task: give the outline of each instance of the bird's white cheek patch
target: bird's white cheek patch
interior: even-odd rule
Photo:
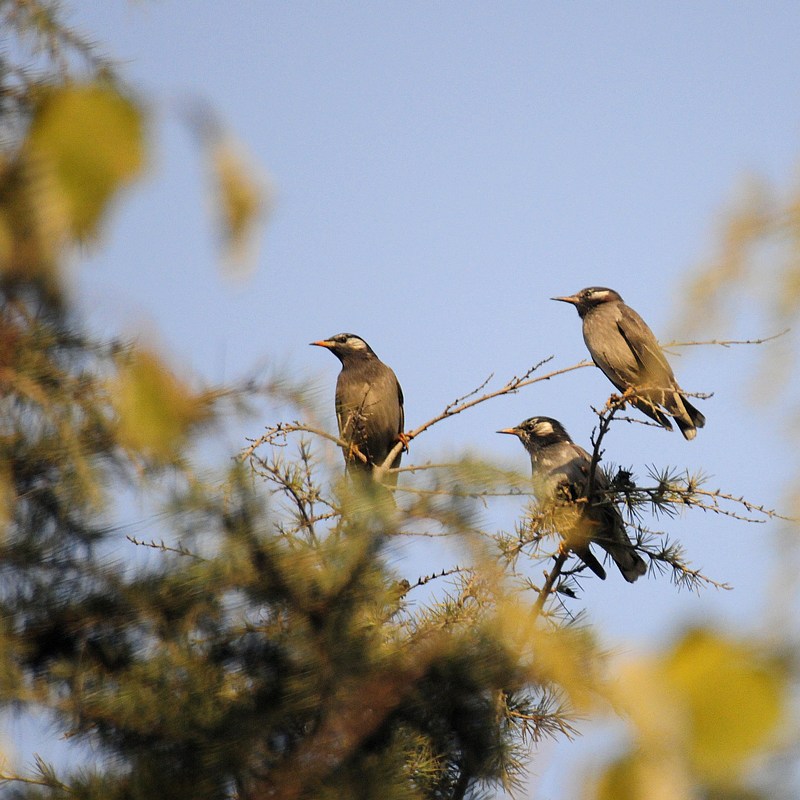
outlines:
[[[542,437],[547,436],[553,434],[553,428],[550,422],[541,422],[536,425],[535,431],[537,435]]]

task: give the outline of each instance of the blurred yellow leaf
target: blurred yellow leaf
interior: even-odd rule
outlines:
[[[265,206],[265,189],[253,176],[253,169],[240,151],[230,139],[220,136],[213,138],[210,151],[212,171],[215,187],[215,200],[221,223],[221,232],[225,255],[231,264],[240,267],[247,264],[253,255],[252,249],[254,237]]]
[[[601,800],[612,798],[652,800],[694,796],[692,787],[702,786],[708,797],[751,798],[742,788],[753,757],[776,740],[787,699],[785,668],[774,658],[765,655],[747,641],[729,638],[713,630],[693,629],[662,656],[631,660],[616,670],[617,679],[613,689],[613,705],[629,717],[636,735],[630,750],[607,768],[600,778],[591,778],[585,796]]]
[[[589,791],[585,794],[595,800],[687,800],[692,796],[692,792],[680,766],[668,751],[659,753],[650,751],[632,751],[611,763],[598,777],[592,776]]]
[[[594,797],[598,800],[639,800],[642,796],[640,790],[642,781],[639,760],[636,756],[628,754],[611,763],[602,774],[597,782]]]
[[[678,752],[683,754],[686,726],[683,710],[676,700],[674,691],[669,686],[665,691],[660,660],[653,658],[628,658],[624,664],[615,665],[612,703],[635,725],[638,747],[644,751]]]
[[[55,89],[46,94],[33,118],[27,144],[29,153],[40,167],[47,171],[52,182],[53,200],[65,218],[66,227],[75,237],[82,238],[95,234],[108,204],[117,189],[137,175],[144,163],[143,120],[141,112],[135,104],[108,85],[87,84]]]
[[[132,449],[159,460],[167,460],[177,455],[191,427],[209,418],[210,412],[207,400],[201,395],[196,395],[171,372],[155,353],[145,350],[138,350],[121,367],[113,395],[120,422],[120,437],[125,444]]]
[[[688,633],[665,659],[663,666],[665,676],[676,692],[676,702],[685,705],[689,713],[688,744],[690,757],[696,770],[709,781],[723,783],[736,780],[746,765],[744,761],[768,743],[782,719],[785,696],[785,674],[779,666],[762,657],[755,648],[707,630],[695,630]]]

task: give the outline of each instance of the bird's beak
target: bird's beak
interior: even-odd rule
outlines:
[[[580,299],[575,295],[571,296],[555,297],[550,298],[551,300],[564,302],[569,303],[574,305],[578,305]]]
[[[509,428],[505,429],[502,429],[495,432],[502,434],[506,434],[517,435],[518,433],[517,429],[513,428]]]
[[[318,346],[323,347],[328,349],[332,349],[334,347],[333,343],[326,340],[320,340],[309,343],[312,346]]]

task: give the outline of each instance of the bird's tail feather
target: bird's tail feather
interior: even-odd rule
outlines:
[[[616,543],[609,543],[605,548],[618,568],[625,580],[632,583],[647,572],[647,567],[644,561],[635,550],[632,545],[627,545]]]
[[[632,400],[632,404],[643,413],[658,423],[667,430],[672,430],[672,425],[668,416],[652,401],[644,397],[637,397]]]
[[[669,405],[666,405],[667,409],[672,415],[682,434],[687,440],[691,440],[695,438],[697,430],[705,425],[705,416],[687,400],[682,394],[676,392],[671,395]]]
[[[574,551],[589,569],[602,580],[606,580],[606,572],[600,563],[587,546],[587,547]]]
[[[704,427],[706,420],[703,414],[684,397],[682,397],[683,404],[688,414],[696,428],[700,428]]]
[[[647,571],[646,563],[636,551],[629,539],[621,516],[615,506],[608,506],[605,529],[608,533],[604,536],[598,536],[593,540],[604,549],[614,562],[625,579],[630,583],[634,582]]]

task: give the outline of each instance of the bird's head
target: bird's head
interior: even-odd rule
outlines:
[[[581,318],[590,310],[602,304],[610,302],[621,302],[622,298],[617,292],[612,289],[604,287],[588,287],[571,296],[556,297],[550,298],[554,300],[569,303],[575,306],[578,313]]]
[[[525,420],[514,427],[501,430],[497,433],[509,434],[517,436],[528,451],[538,450],[553,444],[572,441],[569,435],[559,421],[549,417],[537,416]]]
[[[347,359],[352,358],[375,356],[375,354],[365,340],[355,334],[349,333],[340,333],[326,339],[316,341],[309,343],[312,345],[327,348],[343,362]]]

